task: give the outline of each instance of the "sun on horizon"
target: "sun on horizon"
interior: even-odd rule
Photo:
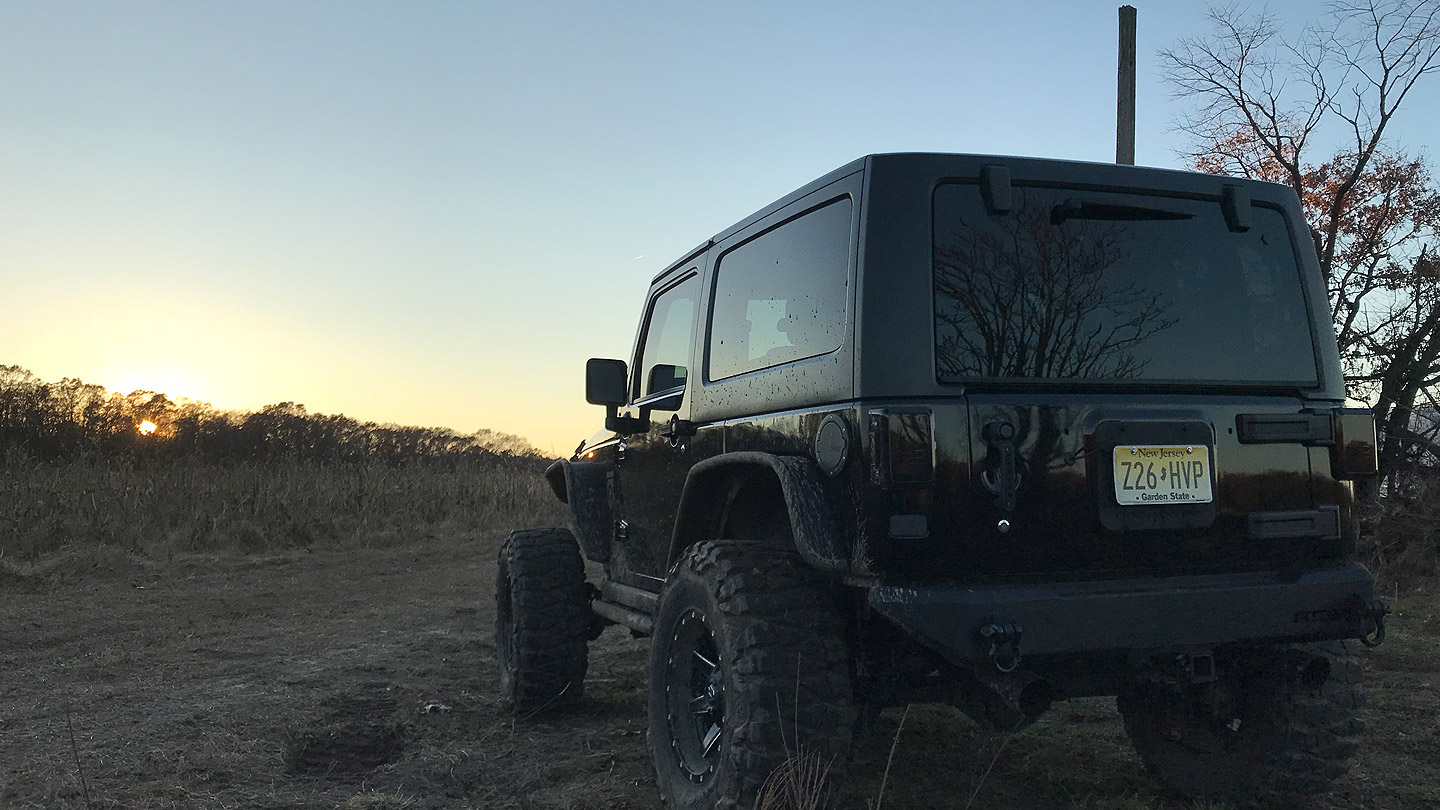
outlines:
[[[142,435],[149,435],[154,434],[158,427],[157,424],[149,420],[142,420],[137,426],[137,431]]]

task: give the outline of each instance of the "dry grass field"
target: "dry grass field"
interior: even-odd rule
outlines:
[[[644,644],[613,628],[593,645],[586,700],[578,711],[564,717],[510,718],[498,706],[494,666],[492,586],[496,548],[510,526],[563,523],[564,516],[533,469],[407,470],[229,469],[224,487],[184,464],[164,470],[43,470],[28,480],[11,466],[0,485],[0,765],[0,808],[658,808],[644,738]],[[856,752],[843,805],[853,808],[1183,808],[1153,792],[1130,749],[1110,700],[1067,702],[1030,730],[1011,736],[984,733],[951,709],[923,706],[889,711]],[[1402,595],[1389,642],[1366,656],[1370,692],[1368,743],[1351,773],[1309,808],[1440,808],[1440,591],[1424,581]],[[63,498],[72,510],[29,511],[12,497]],[[107,492],[133,506],[119,519],[101,509]]]
[[[426,535],[487,529],[520,515],[555,513],[550,520],[564,520],[561,508],[539,475],[547,463],[535,457],[484,456],[465,458],[414,458],[400,465],[364,460],[330,464],[296,461],[210,463],[196,458],[156,459],[121,458],[63,463],[36,463],[24,458],[0,458],[0,560],[26,561],[64,550],[108,548],[156,559],[214,551],[251,553],[325,545],[370,546],[412,541]]]

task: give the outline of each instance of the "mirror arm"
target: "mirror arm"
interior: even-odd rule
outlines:
[[[604,427],[608,430],[624,435],[630,435],[647,432],[650,426],[648,409],[641,408],[639,417],[622,416],[618,415],[618,409],[616,405],[606,405]]]

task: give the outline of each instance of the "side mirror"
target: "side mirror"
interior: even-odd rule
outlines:
[[[643,411],[674,411],[679,409],[683,400],[687,371],[684,366],[659,364],[651,368],[646,391],[650,392],[637,403]]]
[[[586,402],[605,406],[605,429],[627,435],[649,431],[649,421],[643,409],[640,417],[619,416],[616,408],[629,403],[627,366],[623,360],[591,358],[586,365]]]
[[[591,358],[586,363],[586,401],[591,404],[610,406],[618,406],[628,404],[627,381],[627,366],[623,360]]]
[[[651,368],[649,376],[647,391],[654,393],[666,392],[681,389],[685,386],[687,375],[687,369],[683,366],[659,364]]]

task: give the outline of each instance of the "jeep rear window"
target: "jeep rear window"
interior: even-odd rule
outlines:
[[[1317,383],[1316,361],[1300,271],[1284,215],[1274,208],[1252,205],[1249,231],[1231,232],[1218,201],[1052,188],[1014,187],[1010,212],[988,215],[977,185],[944,184],[934,194],[933,280],[937,377],[942,382],[990,379],[1122,380],[1254,385],[1308,386]]]

